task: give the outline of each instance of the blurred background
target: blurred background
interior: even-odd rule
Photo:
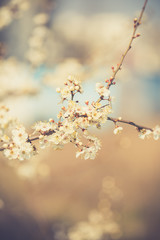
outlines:
[[[95,160],[85,160],[75,158],[75,150],[73,146],[66,145],[63,151],[42,150],[30,160],[21,162],[8,160],[0,156],[0,239],[7,240],[29,239],[38,240],[104,240],[116,239],[137,240],[160,240],[159,224],[160,220],[160,194],[159,190],[160,182],[160,153],[159,142],[149,139],[142,141],[135,130],[129,126],[123,126],[125,131],[120,135],[113,135],[113,123],[108,123],[105,127],[95,133],[101,139],[102,147]],[[96,99],[95,83],[103,81],[111,76],[111,67],[116,66],[125,50],[132,34],[133,20],[140,13],[144,0],[104,0],[80,0],[37,0],[33,1],[25,0],[0,1],[0,98],[1,104],[6,104],[10,109],[11,115],[17,117],[30,132],[33,122],[56,117],[60,108],[58,95],[55,90],[58,86],[62,87],[69,74],[75,74],[82,82],[84,94],[80,97],[82,101]],[[159,14],[160,4],[159,0],[153,0],[148,2],[141,26],[139,27],[140,37],[134,41],[133,46],[126,58],[122,69],[117,76],[117,84],[111,88],[111,95],[115,97],[112,116],[134,121],[142,125],[153,127],[160,122],[160,32],[159,28],[160,20]]]

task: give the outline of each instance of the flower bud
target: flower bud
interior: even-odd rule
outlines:
[[[51,117],[49,120],[50,123],[54,123],[55,122]]]
[[[138,33],[137,32],[136,37],[139,37],[140,35],[140,33]]]
[[[134,23],[137,23],[137,20],[139,19],[135,18],[134,19]]]

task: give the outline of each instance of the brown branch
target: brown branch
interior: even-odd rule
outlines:
[[[116,124],[118,122],[124,123],[132,126],[136,127],[138,131],[141,131],[142,129],[149,130],[152,132],[153,132],[153,129],[148,127],[142,126],[137,124],[132,121],[130,121],[124,120],[120,118],[116,118],[108,117],[107,120],[114,122]]]
[[[119,71],[120,70],[121,70],[122,65],[127,54],[131,48],[132,47],[132,43],[135,38],[139,36],[138,34],[137,36],[135,35],[138,28],[141,23],[141,20],[145,9],[147,4],[148,0],[145,0],[144,4],[138,19],[134,19],[134,27],[132,35],[127,48],[123,55],[122,56],[118,65],[117,64],[117,68],[114,70],[113,74],[110,79],[108,83],[107,88],[109,89],[115,79],[116,76]]]

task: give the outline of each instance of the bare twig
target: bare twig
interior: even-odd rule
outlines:
[[[137,37],[141,35],[137,34],[136,36],[136,32],[138,28],[141,23],[141,20],[145,9],[147,4],[148,0],[145,0],[144,4],[138,19],[136,17],[134,20],[134,27],[132,35],[127,48],[123,55],[122,56],[120,60],[119,64],[117,64],[117,68],[113,71],[113,74],[108,82],[107,87],[109,89],[115,79],[116,76],[119,71],[120,70],[121,70],[122,65],[126,56],[130,49],[131,49],[133,40]]]
[[[116,118],[108,117],[107,120],[114,122],[116,124],[118,122],[119,122],[123,123],[128,124],[137,128],[138,131],[141,131],[142,129],[149,130],[152,132],[153,132],[153,129],[148,127],[142,126],[137,124],[132,121],[130,121],[124,120],[120,118]]]

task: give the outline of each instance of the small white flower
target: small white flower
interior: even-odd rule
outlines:
[[[61,132],[57,132],[48,137],[48,141],[49,141],[54,144],[58,144],[61,143],[62,139],[62,137],[60,133]]]
[[[114,134],[118,134],[122,132],[123,128],[121,127],[115,127],[114,132],[113,130]]]
[[[18,159],[22,161],[26,159],[30,159],[33,155],[34,152],[33,149],[32,145],[28,142],[26,142],[26,143],[20,146],[18,154]]]
[[[110,93],[110,90],[105,87],[104,86],[102,83],[96,83],[96,90],[99,94],[100,96],[104,96],[109,97]]]
[[[70,136],[69,138],[68,134],[64,134],[62,137],[62,143],[65,144],[69,143],[70,141]]]
[[[156,141],[157,140],[160,138],[160,126],[157,125],[154,129],[153,132],[153,137]]]
[[[65,121],[64,119],[63,124],[64,125],[60,126],[59,130],[67,134],[71,134],[75,131],[73,123],[70,122],[66,120]]]
[[[71,93],[71,92],[68,86],[64,88],[61,90],[61,95],[62,99],[66,99],[70,97]]]
[[[79,91],[78,90],[81,88],[79,86],[75,86],[75,90]]]
[[[4,153],[5,157],[7,157],[7,158],[12,160],[13,159],[17,159],[18,157],[18,155],[19,151],[17,147],[12,147],[14,148],[5,149],[3,152],[3,155]]]
[[[12,138],[14,142],[16,145],[20,145],[24,143],[24,141],[25,143],[28,137],[28,134],[26,132],[24,127],[20,126],[16,127],[18,128],[12,130]]]
[[[149,130],[143,129],[140,131],[139,138],[140,138],[144,140],[146,137],[149,138],[152,132]]]
[[[97,151],[95,147],[93,146],[89,147],[84,149],[84,158],[85,160],[90,159],[95,159]]]
[[[48,140],[48,136],[44,136],[42,135],[39,137],[40,141],[39,139],[40,147],[43,149],[50,146],[50,141]]]

